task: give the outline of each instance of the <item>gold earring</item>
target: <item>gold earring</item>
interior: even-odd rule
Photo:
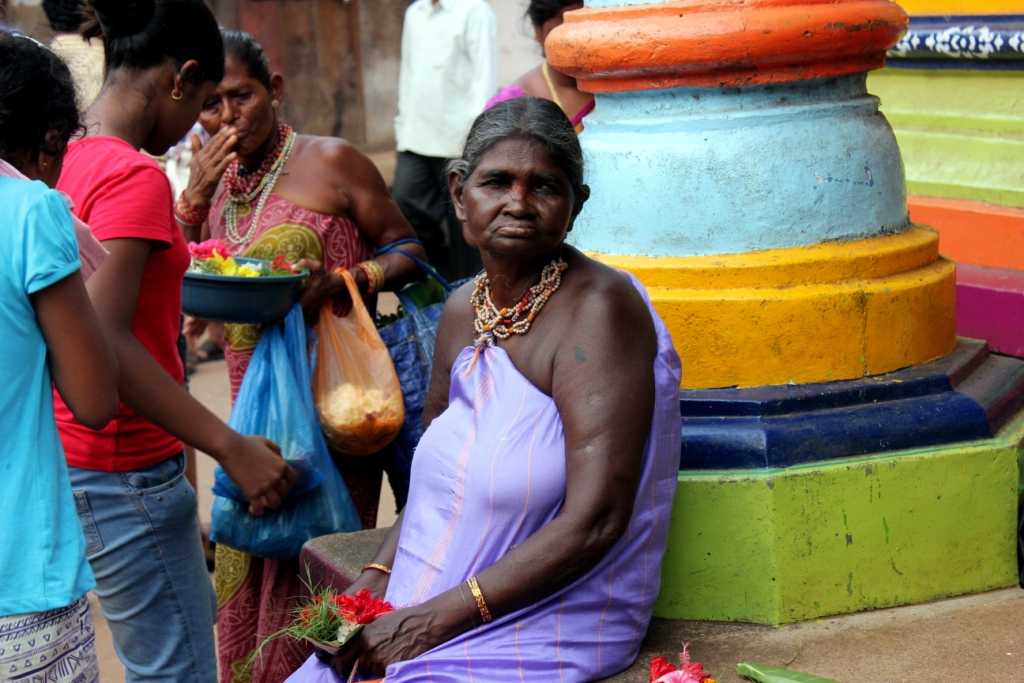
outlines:
[[[177,87],[172,91],[171,96],[172,100],[177,101],[181,101],[183,98],[183,94]]]

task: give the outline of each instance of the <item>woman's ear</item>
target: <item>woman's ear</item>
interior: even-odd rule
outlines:
[[[448,176],[448,185],[451,198],[456,216],[460,222],[464,223],[466,219],[465,210],[463,200],[464,179],[462,175],[456,172],[450,172]]]
[[[584,184],[580,186],[579,196],[576,199],[573,215],[573,219],[578,216],[587,200],[589,199],[591,191],[588,185]]]
[[[281,74],[276,72],[271,75],[270,82],[270,92],[272,99],[272,101],[277,103],[276,106],[281,107],[285,93],[285,80]]]
[[[174,89],[181,92],[186,85],[194,85],[199,81],[200,66],[197,60],[192,59],[185,62],[177,71],[174,78]]]

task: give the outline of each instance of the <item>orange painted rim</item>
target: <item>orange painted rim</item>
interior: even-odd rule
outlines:
[[[907,28],[907,14],[890,0],[799,0],[684,0],[655,5],[581,9],[566,14],[565,23],[550,34],[545,45],[548,61],[556,68],[577,78],[585,91],[610,92],[687,86],[724,87],[790,82],[866,71],[883,66],[885,52]]]

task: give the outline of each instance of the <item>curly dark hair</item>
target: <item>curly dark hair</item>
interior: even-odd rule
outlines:
[[[199,63],[198,82],[220,82],[224,75],[224,48],[219,27],[212,12],[203,0],[86,0],[81,34],[87,39],[103,37],[106,72],[119,68],[143,69],[159,65],[169,59],[174,61],[179,67],[189,60],[195,60]]]
[[[15,32],[0,30],[0,157],[9,160],[17,154],[44,152],[53,155],[61,155],[71,136],[81,129],[80,114],[77,105],[75,88],[69,68],[57,55],[33,39]]]

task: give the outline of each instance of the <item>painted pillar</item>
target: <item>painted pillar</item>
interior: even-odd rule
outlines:
[[[957,342],[954,329],[954,265],[939,256],[937,234],[908,220],[903,165],[893,132],[864,83],[906,28],[907,15],[889,0],[590,0],[548,38],[548,62],[596,94],[597,105],[581,137],[592,195],[571,236],[576,245],[608,263],[632,271],[645,283],[683,358],[681,469],[657,615],[666,617],[779,623],[996,588],[1016,581],[1017,452],[1024,434],[1024,363],[991,354],[982,342]]]
[[[576,245],[639,274],[669,326],[684,359],[683,387],[698,388],[850,379],[897,369],[939,357],[953,349],[953,266],[937,258],[937,237],[908,223],[903,168],[894,134],[865,86],[866,71],[882,66],[885,52],[907,25],[904,11],[886,0],[833,3],[768,0],[746,3],[595,0],[571,15],[546,45],[551,64],[576,75],[584,88],[596,92],[598,103],[582,138],[593,194],[573,234]]]
[[[882,96],[884,110],[893,124],[906,160],[911,216],[940,232],[940,253],[958,263],[957,331],[960,335],[983,339],[1000,352],[1024,358],[1024,72],[1024,0],[905,0],[904,7],[911,15],[909,30],[889,53],[887,68],[871,76],[871,88]]]

